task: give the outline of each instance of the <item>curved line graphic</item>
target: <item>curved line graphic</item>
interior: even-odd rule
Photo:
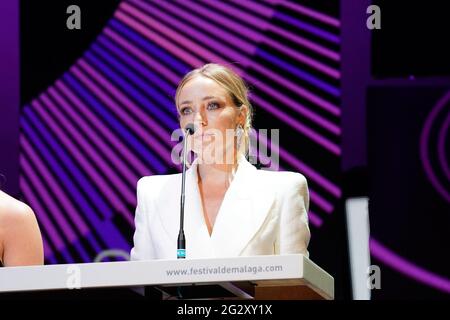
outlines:
[[[450,294],[450,279],[444,277],[433,273],[425,269],[420,267],[400,256],[384,246],[378,241],[371,237],[369,243],[371,252],[373,256],[380,260],[388,266],[402,273],[407,276],[432,287]]]
[[[438,155],[440,164],[448,180],[450,181],[450,173],[449,162],[446,156],[445,148],[445,144],[448,131],[448,130],[450,126],[450,113],[449,113],[446,118],[444,124],[441,128],[438,138]]]
[[[427,119],[423,128],[420,140],[420,154],[421,160],[425,170],[426,174],[429,179],[431,183],[435,188],[437,192],[441,194],[441,195],[446,201],[450,203],[450,194],[445,188],[439,181],[436,176],[431,166],[430,162],[428,158],[428,142],[431,129],[433,122],[440,112],[450,100],[450,91],[448,91],[438,102],[436,106],[432,110]]]

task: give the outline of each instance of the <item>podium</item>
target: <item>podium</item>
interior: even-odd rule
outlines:
[[[79,292],[90,289],[109,288],[127,288],[141,295],[145,292],[153,292],[153,297],[159,299],[248,299],[267,300],[334,299],[334,278],[305,256],[300,254],[287,255],[175,260],[159,260],[70,264],[0,268],[0,299],[4,294],[27,293],[29,297],[40,292],[52,293],[64,291]]]

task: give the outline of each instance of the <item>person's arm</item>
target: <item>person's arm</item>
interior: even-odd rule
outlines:
[[[137,205],[135,215],[135,231],[133,239],[134,245],[131,251],[130,256],[130,260],[146,260],[155,259],[155,254],[153,244],[149,230],[148,217],[150,213],[151,209],[146,206],[149,199],[146,199],[146,197],[151,196],[151,192],[146,187],[148,184],[148,178],[144,178],[139,179],[137,186]]]
[[[2,235],[1,239],[2,243],[2,263],[6,266],[42,265],[44,261],[43,245],[40,230],[34,214],[31,208],[21,202],[17,202],[10,205],[3,209],[2,216]]]
[[[283,202],[281,207],[280,230],[277,248],[278,254],[293,254],[300,253],[308,256],[309,254],[307,250],[310,238],[310,232],[308,224],[308,218],[307,214],[309,206],[309,194],[307,182],[303,175],[296,173],[290,176],[283,189],[284,193]]]

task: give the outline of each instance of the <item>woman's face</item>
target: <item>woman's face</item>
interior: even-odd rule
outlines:
[[[180,116],[180,127],[183,128],[189,123],[193,123],[196,129],[195,133],[188,140],[192,150],[204,161],[211,161],[211,163],[218,163],[222,161],[227,161],[229,155],[235,153],[235,144],[234,131],[238,124],[243,124],[245,118],[244,114],[245,110],[237,108],[233,103],[232,99],[225,89],[213,80],[202,76],[196,76],[185,84],[179,93],[177,104],[177,108]]]

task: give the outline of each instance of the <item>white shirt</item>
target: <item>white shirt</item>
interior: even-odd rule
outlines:
[[[307,182],[303,175],[293,172],[276,172],[257,169],[241,155],[235,176],[226,192],[210,235],[204,219],[202,204],[198,184],[196,160],[186,172],[185,190],[185,212],[184,229],[186,241],[186,258],[205,258],[302,253],[308,255],[307,247],[310,239],[307,212],[309,204],[309,196]],[[135,219],[134,247],[131,251],[131,260],[164,259],[177,259],[177,242],[180,219],[181,172],[178,174],[148,176],[140,179],[137,186],[137,205]]]

